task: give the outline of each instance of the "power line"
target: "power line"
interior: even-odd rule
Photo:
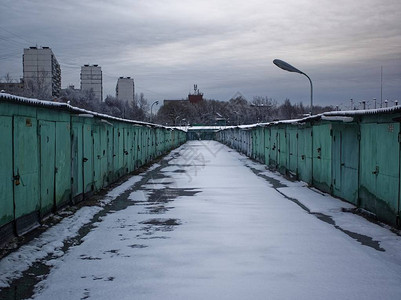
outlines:
[[[0,25],[0,29],[2,29],[2,30],[11,34],[22,40],[23,40],[28,43],[32,45],[36,43],[31,42],[33,41],[28,41],[28,40],[21,36],[16,34],[17,33],[10,32],[12,31],[7,30],[1,26]]]

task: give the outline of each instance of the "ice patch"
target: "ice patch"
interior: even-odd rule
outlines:
[[[143,190],[138,190],[133,192],[129,195],[128,199],[137,202],[143,202],[148,200],[148,192]]]

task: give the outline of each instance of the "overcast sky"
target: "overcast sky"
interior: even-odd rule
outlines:
[[[310,76],[314,84],[314,104],[349,106],[351,97],[356,101],[381,99],[381,67],[383,67],[383,99],[401,100],[401,0],[154,0],[121,0],[117,1],[95,0],[2,0],[0,14],[0,76],[10,73],[15,79],[22,76],[22,49],[31,46],[50,46],[61,66],[63,87],[73,84],[79,88],[80,67],[84,64],[99,64],[103,70],[104,95],[114,95],[118,76],[130,76],[135,78],[136,92],[143,92],[148,100],[177,99],[185,98],[196,83],[207,99],[227,100],[240,91],[249,101],[255,96],[269,96],[281,102],[287,97],[293,102],[310,103],[310,86],[306,76],[281,70],[271,62],[276,58],[285,60]]]

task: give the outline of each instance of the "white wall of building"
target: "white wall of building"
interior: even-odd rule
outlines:
[[[126,101],[133,104],[135,91],[134,84],[134,79],[129,77],[123,78],[125,77],[120,77],[117,82],[116,91],[116,98],[119,100]]]
[[[93,89],[93,91],[95,95],[96,100],[100,101],[99,102],[103,101],[103,95],[102,74],[101,67],[97,65],[85,65],[81,67],[81,90],[84,91]]]
[[[24,89],[37,89],[42,94],[50,97],[53,96],[59,96],[61,88],[61,73],[60,66],[51,49],[47,47],[40,48],[34,47],[24,49],[23,60],[23,69]]]

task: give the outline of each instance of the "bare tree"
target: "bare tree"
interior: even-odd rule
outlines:
[[[24,84],[24,88],[25,96],[45,100],[51,100],[52,98],[52,86],[50,73],[46,71],[42,70],[37,73],[37,76],[30,78],[25,79]]]

